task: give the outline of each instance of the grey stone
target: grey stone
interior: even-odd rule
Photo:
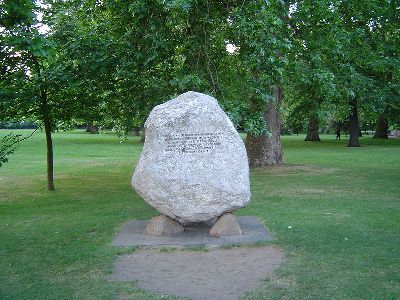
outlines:
[[[145,233],[151,235],[159,236],[164,235],[175,234],[180,233],[184,231],[184,227],[178,222],[164,215],[160,215],[151,219],[147,224],[145,229]]]
[[[195,222],[204,222],[246,205],[250,200],[248,159],[243,141],[227,116],[220,107],[215,98],[204,94],[193,92],[187,92],[170,101],[155,107],[150,114],[145,124],[146,139],[143,151],[132,178],[132,184],[137,192],[143,199],[160,212],[186,225]]]
[[[112,242],[113,246],[121,247],[134,246],[180,246],[203,245],[211,248],[219,245],[242,244],[249,244],[257,242],[268,241],[274,240],[273,239],[261,222],[255,216],[239,216],[237,219],[243,234],[237,235],[218,237],[213,237],[208,235],[209,231],[211,227],[205,223],[193,225],[185,227],[185,231],[174,235],[155,236],[149,235],[144,233],[148,220],[132,220],[125,223]]]
[[[229,213],[224,214],[218,218],[217,222],[213,225],[209,232],[209,236],[220,237],[225,236],[238,235],[242,234],[242,231],[238,222],[236,218],[233,214]]]

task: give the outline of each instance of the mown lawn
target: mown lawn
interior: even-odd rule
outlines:
[[[251,170],[252,202],[248,207],[238,211],[237,215],[255,215],[262,220],[276,239],[273,243],[283,248],[286,258],[281,268],[258,289],[247,294],[246,299],[400,299],[400,139],[383,141],[365,137],[361,140],[363,148],[347,148],[344,141],[338,142],[331,136],[322,136],[323,142],[317,143],[303,142],[301,136],[283,137],[286,165],[279,168]],[[0,168],[0,299],[167,299],[167,295],[156,295],[135,288],[135,283],[108,282],[107,278],[117,254],[135,249],[116,249],[109,245],[121,224],[130,219],[147,219],[158,214],[135,194],[130,185],[130,178],[142,147],[138,139],[132,137],[123,141],[113,134],[92,135],[77,131],[70,133],[54,133],[56,192],[46,192],[44,133],[38,133],[28,140],[23,142],[7,164]],[[8,132],[3,130],[0,137]]]

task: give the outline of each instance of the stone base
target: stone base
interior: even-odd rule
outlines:
[[[153,246],[157,247],[162,246],[184,246],[203,245],[210,247],[223,245],[248,244],[265,241],[269,241],[274,240],[262,223],[255,216],[241,216],[236,218],[243,233],[244,234],[219,237],[213,237],[208,234],[211,227],[206,225],[200,226],[185,227],[185,231],[177,234],[156,236],[145,233],[145,229],[150,220],[132,220],[127,222],[122,226],[120,231],[115,237],[112,243],[113,246],[121,247],[136,246]]]
[[[151,219],[147,224],[144,233],[149,235],[158,236],[174,234],[180,233],[184,231],[184,227],[178,222],[164,215],[160,215]]]
[[[209,235],[215,237],[229,236],[236,235],[241,235],[242,231],[236,218],[233,214],[229,213],[225,213],[218,218],[217,221],[212,227],[209,232]]]

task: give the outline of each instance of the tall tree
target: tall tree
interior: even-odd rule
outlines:
[[[251,167],[261,167],[282,164],[283,158],[280,140],[280,108],[283,98],[283,73],[288,62],[285,54],[291,45],[285,20],[288,13],[288,8],[283,2],[277,1],[268,2],[262,1],[245,2],[233,11],[232,18],[232,26],[233,30],[232,43],[239,48],[239,55],[244,65],[249,71],[251,78],[252,95],[249,100],[252,113],[253,124],[260,124],[247,134],[246,144]],[[262,117],[262,122],[256,121],[260,119],[260,112]]]
[[[399,50],[393,43],[398,44],[399,16],[398,5],[393,1],[385,1],[366,1],[362,3],[355,1],[338,1],[331,5],[331,10],[336,14],[337,46],[333,58],[333,64],[341,86],[343,98],[347,100],[348,114],[348,127],[350,135],[348,146],[353,147],[360,146],[359,139],[359,114],[360,110],[372,110],[378,106],[382,112],[389,99],[396,95],[395,88],[399,84],[398,75]]]
[[[127,6],[125,1],[102,1],[93,5],[92,1],[84,1],[78,6],[65,2],[59,2],[60,15],[54,20],[58,32],[68,40],[68,56],[74,61],[79,79],[80,88],[76,97],[86,97],[87,109],[82,110],[81,119],[101,122],[108,118],[118,128],[126,133],[130,132],[133,127],[142,126],[150,110],[156,105],[166,100],[175,93],[174,79],[176,73],[182,66],[181,59],[178,55],[179,47],[178,34],[181,23],[173,18],[175,9],[161,1],[132,1]],[[67,24],[70,32],[67,36],[63,30]]]
[[[307,118],[308,122],[307,135],[304,141],[320,141],[319,132],[319,115],[322,109],[327,109],[330,103],[338,101],[340,93],[338,91],[339,87],[336,80],[334,71],[331,67],[332,58],[332,52],[335,48],[337,41],[334,30],[335,26],[335,16],[331,9],[332,2],[323,0],[318,2],[308,1],[297,1],[292,3],[290,15],[288,19],[289,26],[291,30],[293,45],[289,54],[290,65],[286,74],[286,83],[285,88],[287,92],[287,100],[290,104],[293,113],[300,114]]]
[[[374,138],[380,138],[387,139],[388,137],[388,133],[389,127],[387,118],[384,116],[379,116],[377,119],[376,124],[376,128],[374,136]]]
[[[1,3],[2,25],[4,29],[1,33],[2,62],[3,68],[2,72],[1,85],[4,88],[1,103],[2,109],[0,119],[16,118],[20,116],[35,115],[41,119],[44,123],[46,136],[47,152],[47,167],[48,189],[54,191],[53,173],[53,148],[51,134],[53,120],[48,97],[48,84],[44,70],[47,66],[47,59],[51,54],[51,43],[39,33],[36,27],[37,21],[34,14],[35,4],[31,1],[26,0],[17,2],[9,1],[5,1]],[[15,102],[17,105],[10,104]]]
[[[55,120],[69,120],[77,109],[78,103],[69,99],[69,92],[73,82],[68,75],[70,66],[57,51],[59,46],[56,41],[39,32],[40,26],[37,16],[41,9],[35,2],[26,0],[18,1],[3,1],[0,6],[1,18],[1,61],[2,66],[0,84],[1,89],[0,106],[0,120],[18,120],[25,117],[42,120],[44,127],[47,151],[47,185],[49,190],[54,190],[53,159],[53,145],[51,132],[54,131]]]

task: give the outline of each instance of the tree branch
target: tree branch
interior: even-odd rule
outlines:
[[[18,144],[23,141],[31,137],[43,124],[43,122],[40,122],[42,123],[27,136],[21,139],[19,139],[16,141],[10,144],[9,147],[13,146],[14,144]]]

